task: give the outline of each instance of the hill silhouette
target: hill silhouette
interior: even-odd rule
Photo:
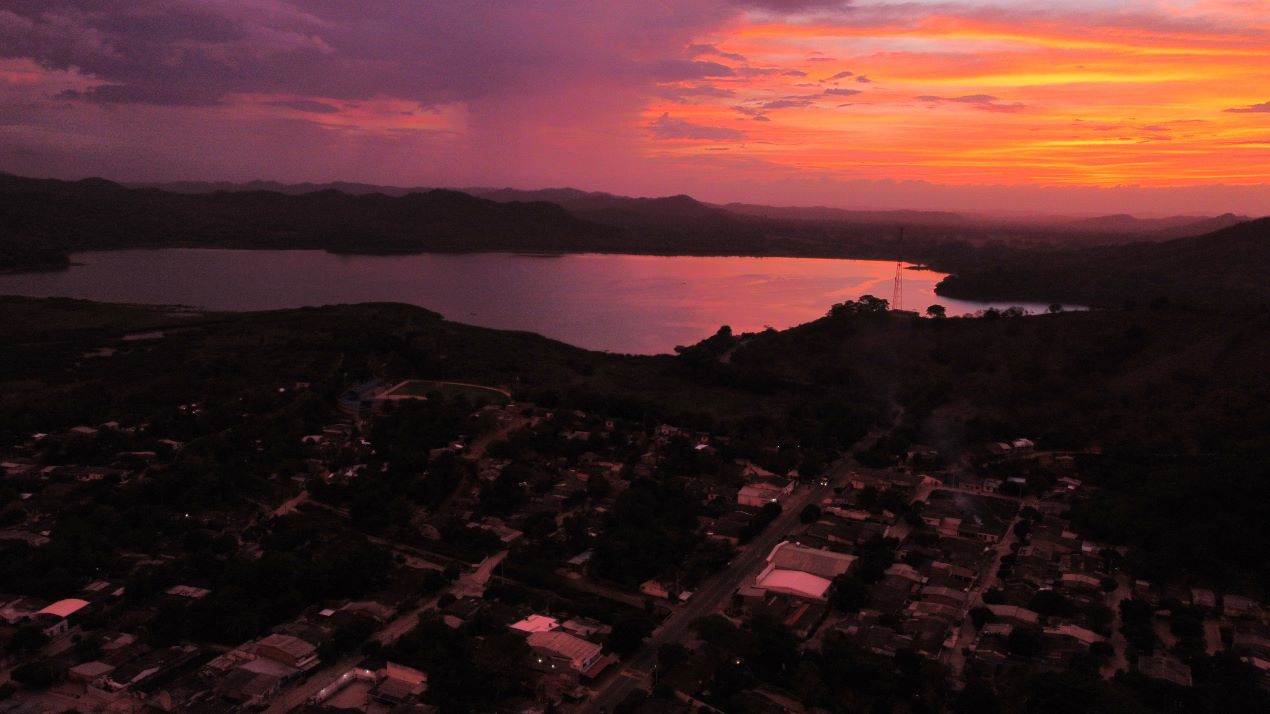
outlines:
[[[1160,298],[1206,305],[1270,304],[1270,217],[1237,224],[1205,235],[1150,243],[1146,242],[1049,252],[1042,259],[1017,250],[987,256],[980,266],[963,261],[936,289],[939,294],[954,297],[971,296],[982,299],[1065,301],[1096,305],[1120,304],[1127,301],[1146,302]]]
[[[201,194],[128,187],[98,178],[72,182],[0,176],[0,270],[63,268],[72,251],[146,247],[303,248],[362,254],[495,251],[777,256],[895,260],[901,254],[897,228],[906,226],[902,259],[952,274],[938,288],[941,295],[970,299],[1107,305],[1160,298],[1206,304],[1260,305],[1270,302],[1270,226],[1265,219],[1226,225],[1240,216],[1152,218],[1114,216],[1070,222],[1065,226],[979,223],[977,219],[934,212],[835,212],[830,209],[772,209],[772,215],[743,214],[681,195],[657,198],[633,198],[566,188],[527,192],[514,189],[470,189],[483,195],[436,188],[390,196],[367,184],[291,186],[258,183],[249,185],[283,190],[220,190]],[[1206,231],[1197,237],[1161,239],[1191,229]],[[194,190],[205,184],[181,184]]]
[[[9,242],[62,251],[140,247],[315,248],[338,252],[379,253],[492,250],[547,251],[593,250],[609,247],[615,232],[610,228],[575,217],[557,205],[546,203],[500,203],[445,189],[394,197],[376,193],[357,195],[329,189],[295,195],[261,190],[184,194],[151,189],[132,189],[101,179],[66,182],[0,176],[0,199],[8,208],[0,217],[0,237]]]

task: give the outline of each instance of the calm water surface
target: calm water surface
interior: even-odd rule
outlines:
[[[191,305],[212,310],[261,310],[330,304],[387,301],[414,304],[439,312],[451,320],[488,327],[531,331],[583,347],[629,353],[659,353],[706,338],[726,323],[736,332],[788,327],[822,317],[830,305],[867,294],[890,299],[895,263],[880,261],[788,258],[686,257],[578,254],[545,257],[494,253],[454,255],[342,256],[319,251],[166,249],[78,253],[71,258],[77,265],[63,272],[0,275],[0,294],[71,297],[112,302]],[[905,306],[922,311],[933,302],[944,305],[951,316],[972,312],[992,305],[934,296],[933,288],[944,274],[910,270],[905,273]]]

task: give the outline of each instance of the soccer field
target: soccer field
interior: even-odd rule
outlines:
[[[504,392],[494,388],[475,385],[427,380],[409,380],[394,387],[383,395],[387,398],[425,397],[431,393],[439,393],[448,398],[461,395],[473,402],[504,404],[511,402],[509,396]]]

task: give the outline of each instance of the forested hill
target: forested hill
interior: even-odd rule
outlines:
[[[436,190],[393,197],[377,194],[354,195],[330,189],[296,196],[267,191],[220,192],[201,194],[180,194],[150,189],[131,189],[100,179],[67,182],[0,176],[0,244],[7,242],[60,251],[138,247],[317,248],[340,252],[373,253],[487,250],[560,251],[611,249],[616,230],[578,218],[551,203],[498,203],[454,191]]]
[[[961,261],[937,289],[942,296],[992,299],[1070,302],[1097,305],[1118,305],[1128,301],[1143,303],[1162,299],[1214,306],[1270,305],[1270,217],[1243,223],[1201,236],[1159,242],[1097,247],[1052,252],[1041,259],[1022,250],[982,255],[982,262]]]
[[[726,212],[683,196],[654,199],[638,199],[565,190],[543,194],[565,202],[567,207],[540,199],[537,191],[514,195],[497,191],[498,201],[451,190],[430,190],[396,196],[326,189],[305,193],[252,190],[188,193],[149,188],[129,188],[99,178],[70,182],[0,176],[0,246],[16,245],[0,268],[45,268],[51,264],[33,251],[60,253],[82,250],[151,247],[313,248],[350,253],[462,252],[466,251],[605,252],[700,255],[761,255],[839,257],[893,257],[894,226],[855,226],[826,235],[819,226],[790,225]],[[942,234],[926,238],[932,243],[950,239]]]

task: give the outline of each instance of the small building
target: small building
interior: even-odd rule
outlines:
[[[1100,588],[1101,582],[1101,578],[1086,573],[1064,572],[1060,578],[1060,582],[1063,586],[1074,589],[1079,588],[1085,588],[1096,589]]]
[[[1166,681],[1184,687],[1191,687],[1193,684],[1191,667],[1173,658],[1159,655],[1139,657],[1137,664],[1138,670],[1143,676],[1157,680]]]
[[[1038,624],[1040,617],[1038,613],[1024,607],[999,604],[986,604],[987,609],[991,611],[996,619],[1008,623],[1028,626]]]
[[[217,696],[227,701],[249,708],[260,707],[281,689],[282,679],[274,674],[256,672],[246,669],[235,669],[216,682],[214,689]]]
[[[755,586],[764,590],[793,596],[818,600],[825,600],[833,578],[848,571],[856,559],[853,555],[832,551],[809,548],[786,541],[774,547],[767,557],[768,564],[755,580]]]
[[[639,589],[642,594],[649,596],[668,600],[671,599],[670,589],[666,584],[655,579],[651,579],[641,584]]]
[[[560,628],[566,632],[585,639],[611,632],[612,627],[594,619],[583,617],[577,617],[565,621],[561,623]]]
[[[1094,643],[1106,640],[1103,636],[1095,632],[1071,623],[1064,623],[1056,627],[1044,629],[1044,634],[1057,637],[1072,639],[1088,647]]]
[[[41,625],[46,636],[52,638],[65,633],[69,630],[70,624],[69,618],[90,604],[86,601],[81,599],[69,598],[54,603],[34,613],[31,618]]]
[[[780,570],[770,565],[756,578],[755,586],[766,591],[818,600],[826,600],[828,591],[832,584],[831,580],[808,573],[795,570]]]
[[[96,660],[82,663],[70,668],[68,672],[68,678],[73,681],[79,682],[88,685],[113,671],[115,666]]]
[[[165,590],[166,594],[176,597],[181,597],[196,600],[206,597],[211,591],[207,589],[188,585],[176,585]]]
[[[757,480],[747,484],[740,489],[737,495],[738,504],[744,506],[761,507],[769,503],[779,503],[794,491],[794,481],[777,477],[770,477],[761,480]]]
[[[1251,598],[1239,595],[1228,594],[1223,596],[1223,613],[1228,617],[1236,618],[1254,614],[1258,611],[1259,607],[1257,601]]]
[[[12,625],[30,618],[46,606],[47,600],[23,597],[10,600],[10,597],[0,597],[0,620]]]
[[[256,651],[258,655],[300,670],[312,669],[319,662],[316,649],[312,644],[293,636],[282,634],[272,634],[256,642]]]
[[[525,618],[509,625],[509,628],[521,633],[528,634],[553,631],[560,628],[560,622],[555,618],[536,614],[532,614]]]
[[[808,548],[786,541],[774,547],[767,558],[768,563],[779,569],[804,571],[825,578],[831,579],[841,574],[848,572],[857,558],[853,555],[834,551]]]
[[[536,632],[529,635],[528,643],[534,653],[534,666],[544,671],[559,670],[562,666],[580,674],[589,670],[601,659],[603,648],[599,645],[561,631]]]
[[[427,688],[427,675],[422,671],[392,662],[387,662],[383,671],[384,676],[369,693],[370,698],[377,703],[389,706],[397,706],[418,698]]]
[[[1217,608],[1217,598],[1214,592],[1209,589],[1196,587],[1191,589],[1191,601],[1194,606],[1212,610]]]
[[[970,597],[967,592],[947,587],[931,585],[922,588],[920,592],[923,601],[933,602],[955,608],[965,608]]]

